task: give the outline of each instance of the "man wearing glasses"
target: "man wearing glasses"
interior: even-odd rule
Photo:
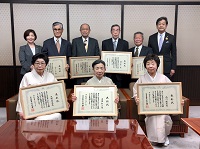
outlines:
[[[52,24],[53,34],[54,32],[54,37],[48,39],[44,41],[42,51],[42,53],[46,54],[48,56],[66,56],[67,60],[71,55],[71,44],[70,42],[66,40],[61,37],[63,32],[63,24],[60,22],[55,22]]]

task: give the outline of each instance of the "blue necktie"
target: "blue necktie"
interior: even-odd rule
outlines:
[[[159,52],[160,52],[162,47],[163,41],[162,34],[160,34],[159,45],[158,44],[159,48]]]

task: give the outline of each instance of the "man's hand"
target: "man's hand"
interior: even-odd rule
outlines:
[[[73,102],[77,100],[77,98],[74,94],[73,92],[71,95],[71,98]]]
[[[69,70],[69,66],[70,65],[66,64],[65,69],[67,72]]]
[[[171,69],[170,74],[171,78],[175,73],[175,70]]]

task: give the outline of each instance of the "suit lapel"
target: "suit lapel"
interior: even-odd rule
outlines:
[[[27,54],[31,54],[33,56],[32,50],[31,49],[28,44],[26,46],[26,50]]]
[[[166,31],[164,39],[160,53],[164,48],[165,47],[167,40],[168,42],[168,33]]]
[[[40,51],[37,45],[35,45],[35,54],[38,53],[40,53]]]
[[[158,34],[157,32],[153,38],[155,39],[153,39],[154,43],[155,46],[153,46],[157,48],[155,49],[157,53],[159,53],[158,40],[157,38]]]
[[[86,53],[84,44],[81,36],[78,41],[78,49],[79,47],[78,51],[80,51],[80,52],[85,54],[83,55],[87,55],[88,52],[87,50],[87,53]],[[88,49],[89,51],[89,46],[90,38],[88,44]]]
[[[63,55],[64,53],[64,49],[65,51],[64,46],[65,48],[65,43],[63,39],[61,37],[61,44],[60,51],[60,55]],[[57,49],[57,48],[56,47],[56,49]]]
[[[144,55],[144,53],[145,49],[144,46],[142,46],[139,56]]]
[[[122,41],[119,37],[118,41],[116,51],[121,51],[119,50],[123,48],[121,48],[122,44]]]
[[[110,51],[114,51],[114,48],[112,38],[110,38],[109,43],[109,47]],[[118,46],[118,45],[117,44],[117,46]],[[117,51],[117,48],[116,49]]]
[[[52,52],[53,52],[55,56],[58,56],[58,51],[54,41],[54,38],[51,39]],[[61,44],[62,44],[62,43],[61,42]]]

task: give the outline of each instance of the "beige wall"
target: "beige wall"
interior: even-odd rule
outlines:
[[[26,29],[31,28],[35,30],[38,36],[36,44],[42,45],[44,40],[53,36],[51,26],[54,21],[61,21],[64,25],[63,38],[67,39],[67,12],[66,4],[29,4],[13,3],[14,21],[14,26],[16,57],[16,61],[17,65],[20,65],[18,57],[19,46],[27,43],[23,38],[23,34]],[[69,4],[69,11],[70,41],[74,38],[80,36],[79,28],[82,23],[88,23],[91,27],[91,32],[90,36],[95,38],[98,40],[100,49],[102,40],[106,39],[111,37],[110,30],[111,25],[116,23],[120,25],[121,23],[121,5],[109,5],[73,4]],[[169,18],[169,23],[167,31],[173,34],[174,30],[175,12],[175,5],[124,5],[124,37],[129,43],[130,47],[134,46],[133,41],[133,34],[137,31],[142,31],[144,34],[144,45],[147,45],[149,35],[150,35],[156,32],[155,22],[158,17],[165,16]],[[200,21],[199,17],[200,13],[200,5],[179,5],[178,9],[177,40],[177,45],[178,65],[199,65],[198,57],[198,41],[200,33]],[[0,3],[0,41],[0,66],[9,65],[13,65],[11,25],[10,10],[10,4],[6,3]]]

